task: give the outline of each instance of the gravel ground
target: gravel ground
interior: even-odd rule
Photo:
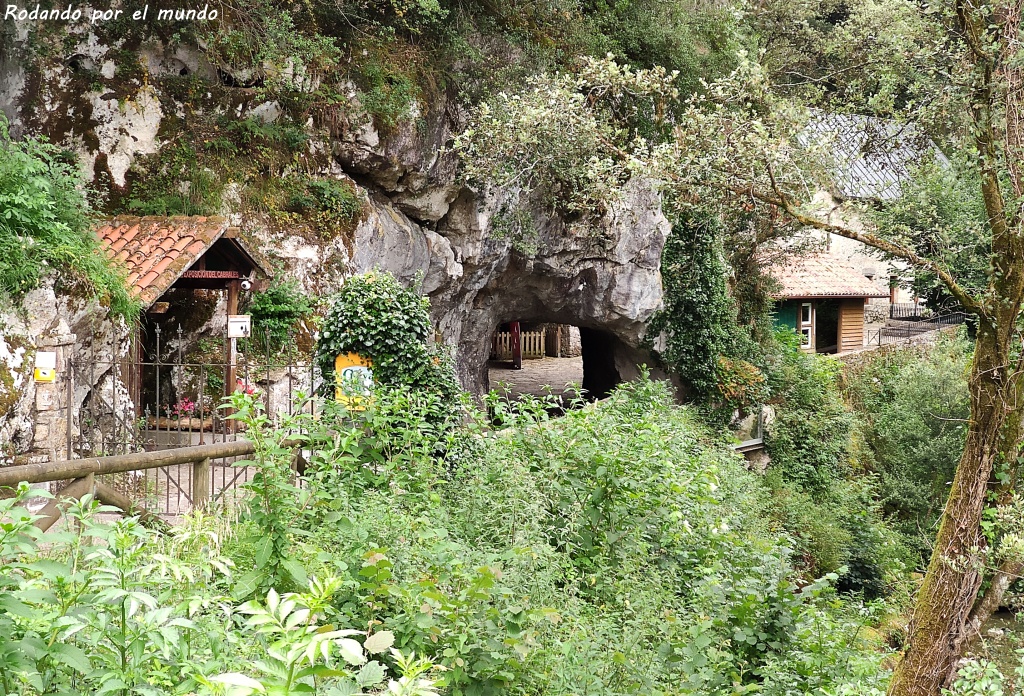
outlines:
[[[536,396],[543,396],[549,393],[561,394],[567,391],[566,385],[572,383],[579,385],[583,378],[583,366],[581,357],[569,358],[547,358],[523,360],[523,370],[513,370],[510,363],[498,361],[491,361],[488,366],[490,388],[501,391],[498,383],[506,383],[514,396],[528,394]]]

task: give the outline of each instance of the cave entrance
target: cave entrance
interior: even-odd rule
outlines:
[[[589,401],[606,397],[621,380],[615,361],[615,337],[606,331],[564,324],[518,321],[499,324],[492,336],[488,375],[491,388],[502,391],[501,384],[511,398],[529,395],[540,397],[550,394],[562,397],[563,403],[579,396]]]

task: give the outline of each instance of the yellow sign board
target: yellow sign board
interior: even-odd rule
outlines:
[[[38,383],[51,383],[55,381],[55,370],[51,368],[42,368],[36,367],[34,370],[34,381]]]
[[[335,395],[336,401],[342,404],[351,410],[365,410],[364,402],[372,395],[373,385],[372,362],[355,353],[337,355],[335,362],[335,374],[336,384]]]

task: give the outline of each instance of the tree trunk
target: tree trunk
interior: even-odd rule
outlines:
[[[1000,606],[1005,593],[1024,568],[1024,562],[1014,558],[1005,560],[994,574],[991,585],[984,595],[975,605],[969,618],[968,627],[968,635],[979,633],[983,625]]]
[[[963,452],[942,517],[935,547],[919,593],[908,631],[907,648],[893,675],[888,696],[937,696],[952,677],[969,633],[967,623],[982,581],[982,552],[984,541],[980,526],[990,476],[999,453],[1000,435],[1004,424],[1008,383],[1009,331],[995,331],[989,322],[981,321],[970,378],[971,398],[971,420]]]

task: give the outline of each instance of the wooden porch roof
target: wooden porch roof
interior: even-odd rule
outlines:
[[[193,286],[204,280],[223,283],[232,278],[245,278],[255,272],[262,276],[269,274],[236,236],[225,217],[186,216],[154,217],[119,217],[99,222],[96,232],[108,256],[124,265],[128,273],[127,282],[134,294],[147,309],[179,281],[193,281]],[[201,269],[192,269],[219,241],[222,248],[214,268],[206,268],[206,263],[200,263]]]

